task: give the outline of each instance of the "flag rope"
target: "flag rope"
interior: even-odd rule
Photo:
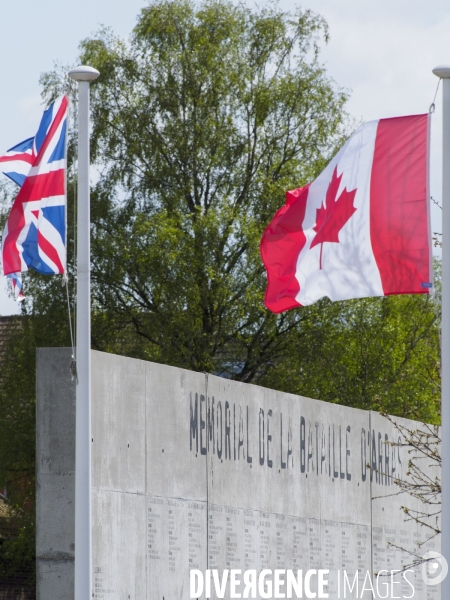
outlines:
[[[76,294],[74,297],[74,304],[75,304],[73,317],[74,321],[72,326],[72,318],[70,302],[69,279],[66,265],[66,271],[64,281],[66,288],[66,293],[68,312],[71,346],[72,352],[71,357],[70,370],[72,379],[78,384],[78,379],[76,363],[76,339],[74,342],[74,329],[76,332]],[[76,211],[77,205],[77,194],[76,159],[74,158],[72,165],[73,179],[73,229],[74,257],[76,257],[76,237],[77,229],[76,225],[77,219],[77,215]],[[75,108],[76,102],[71,98],[72,117],[74,130],[77,130],[77,112]],[[71,82],[68,87],[68,92],[73,95]],[[67,249],[68,247],[68,239],[67,241]],[[74,281],[74,288],[75,286],[75,279]]]
[[[78,184],[77,172],[78,170],[78,162],[76,157],[74,157],[73,164],[73,241],[74,270],[74,291],[75,289],[75,275],[77,268],[76,262],[77,258],[76,247],[77,249],[77,206]],[[77,111],[74,107],[79,105],[74,102],[73,105],[73,116],[74,130],[78,131],[78,126]],[[74,330],[77,331],[77,312],[76,308],[77,304],[77,297],[75,293],[74,298]],[[76,356],[75,349],[77,341],[75,338],[75,345],[72,340],[73,352],[73,358],[75,374],[76,374]],[[78,379],[76,375],[76,381],[78,384]]]
[[[67,303],[68,309],[69,325],[71,342],[72,354],[72,359],[70,365],[70,369],[73,381],[74,379],[78,384],[78,380],[76,366],[75,349],[72,324],[72,319],[70,306],[70,302],[68,282],[68,278],[66,276],[64,279],[66,290]]]
[[[440,78],[438,81],[438,82],[433,100],[429,108],[429,114],[432,115],[435,111],[435,103],[441,80]]]

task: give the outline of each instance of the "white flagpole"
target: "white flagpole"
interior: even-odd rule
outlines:
[[[90,192],[89,169],[90,160],[89,145],[89,84],[99,76],[99,71],[87,66],[79,66],[69,72],[69,76],[78,83],[78,145],[77,254],[76,355],[77,384],[76,389],[76,445],[75,468],[75,555],[74,596],[75,600],[89,600],[92,595],[92,564],[91,499],[91,375],[90,356],[91,352],[90,287]]]
[[[441,553],[447,561],[450,561],[450,66],[441,65],[432,70],[434,74],[443,80],[443,159],[442,182],[442,297],[441,354],[441,492]],[[450,575],[442,582],[441,591],[441,599],[450,598]]]

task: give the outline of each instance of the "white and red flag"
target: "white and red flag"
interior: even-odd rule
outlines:
[[[273,312],[277,313],[299,306],[309,305],[324,297],[329,297],[332,301],[394,294],[429,293],[432,286],[432,271],[428,192],[428,114],[370,121],[362,124],[319,176],[309,185],[286,193],[286,203],[276,214],[264,233],[261,242],[261,255],[267,271],[268,282],[264,304]]]
[[[21,273],[31,268],[42,274],[64,274],[66,265],[66,169],[67,161],[66,141],[68,106],[68,97],[62,96],[53,102],[44,113],[35,137],[26,140],[7,151],[5,155],[0,157],[0,169],[18,185],[20,189],[13,204],[3,232],[1,249],[3,272],[11,280],[16,297],[19,301],[23,299]]]

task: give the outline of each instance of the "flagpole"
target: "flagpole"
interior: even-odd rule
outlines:
[[[92,564],[91,497],[91,369],[90,362],[91,346],[90,299],[90,192],[89,169],[90,160],[89,147],[89,84],[99,76],[99,72],[91,67],[79,66],[69,72],[69,77],[78,82],[78,145],[77,256],[76,350],[76,367],[77,375],[76,398],[76,439],[75,462],[75,549],[74,600],[89,600],[92,595]]]
[[[443,148],[442,193],[442,262],[441,353],[441,509],[441,553],[446,560],[450,562],[450,367],[450,296],[450,66],[441,65],[433,69],[433,73],[443,80]],[[450,575],[442,582],[441,593],[442,598],[450,598]]]

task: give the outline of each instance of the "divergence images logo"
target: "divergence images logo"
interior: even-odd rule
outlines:
[[[426,585],[438,585],[445,579],[448,573],[448,565],[447,561],[439,552],[429,551],[423,555],[424,562],[422,565],[422,578]]]

